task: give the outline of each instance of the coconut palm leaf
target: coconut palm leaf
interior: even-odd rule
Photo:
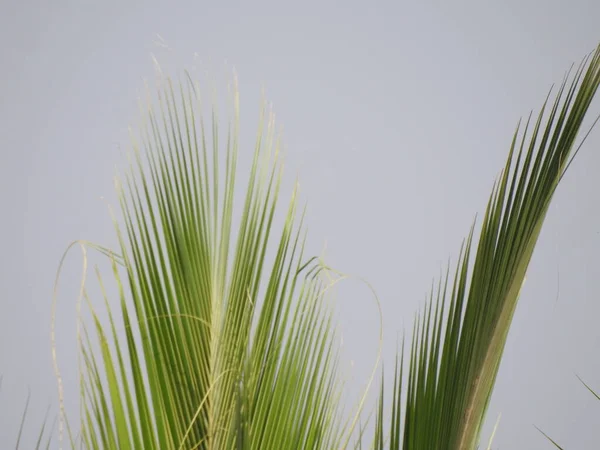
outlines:
[[[432,293],[429,301],[415,323],[408,364],[407,395],[404,404],[404,424],[401,432],[397,421],[401,412],[400,389],[394,389],[390,449],[444,449],[470,450],[476,448],[498,370],[509,329],[529,264],[555,190],[576,152],[575,141],[591,102],[600,84],[600,46],[596,51],[586,57],[570,77],[568,73],[551,103],[549,95],[535,121],[528,119],[524,127],[519,124],[512,140],[506,164],[493,188],[482,223],[478,243],[474,240],[475,224],[471,230],[461,249],[457,265],[451,277],[449,271]],[[382,421],[377,421],[376,441],[381,434]],[[403,377],[397,376],[395,382],[401,385]],[[379,401],[384,402],[383,392]]]

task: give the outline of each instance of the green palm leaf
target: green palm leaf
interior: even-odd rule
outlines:
[[[513,137],[506,165],[494,187],[484,216],[478,243],[474,243],[474,226],[463,245],[453,278],[449,272],[439,283],[423,313],[416,321],[412,340],[408,373],[404,426],[401,432],[397,419],[401,410],[399,389],[394,392],[390,449],[447,449],[468,450],[476,448],[512,319],[529,264],[555,190],[575,154],[575,140],[600,82],[600,47],[580,64],[572,77],[566,76],[553,102],[546,101],[534,123],[528,119],[520,136],[520,124]],[[397,385],[402,382],[402,376],[396,378]]]
[[[126,226],[123,234],[117,226],[126,278],[121,275],[116,259],[113,263],[114,278],[118,285],[125,335],[119,335],[115,318],[109,313],[109,328],[104,327],[92,307],[101,360],[92,350],[89,338],[83,348],[85,364],[82,434],[86,447],[130,449],[266,449],[333,448],[341,439],[337,410],[336,350],[332,346],[331,312],[323,302],[324,283],[320,277],[317,261],[305,262],[302,226],[297,221],[296,193],[291,199],[282,230],[276,231],[273,224],[280,189],[281,169],[273,121],[263,111],[239,229],[234,234],[233,219],[238,143],[238,98],[235,92],[235,117],[222,148],[214,109],[211,124],[212,137],[205,129],[198,87],[190,79],[177,85],[168,78],[159,93],[156,107],[149,107],[141,138],[134,142],[134,153],[130,168],[118,186]],[[272,262],[267,259],[267,248],[275,250]],[[233,249],[229,243],[236,234],[237,242]],[[133,302],[127,302],[127,289]]]
[[[119,315],[114,314],[102,276],[96,271],[108,314],[103,321],[84,288],[83,295],[91,312],[93,327],[82,328],[82,404],[80,440],[87,449],[344,449],[351,438],[356,420],[342,421],[339,401],[338,356],[334,343],[333,313],[323,298],[329,285],[320,276],[327,267],[304,255],[305,237],[294,191],[280,230],[276,225],[282,170],[272,116],[263,109],[239,226],[234,226],[239,124],[238,93],[234,90],[234,120],[222,134],[213,106],[209,127],[204,121],[199,87],[188,77],[178,84],[167,78],[145,110],[141,136],[132,138],[133,149],[128,170],[116,183],[125,226],[115,225],[120,245],[120,256],[99,247],[112,261],[112,277],[119,291]],[[396,363],[389,430],[385,430],[384,400],[387,396],[382,380],[375,416],[374,449],[469,450],[476,448],[519,294],[553,194],[576,152],[575,140],[600,82],[600,46],[562,83],[553,102],[546,101],[537,119],[516,128],[505,168],[495,183],[476,243],[474,225],[461,249],[457,267],[441,280],[415,324],[409,351],[403,346]],[[361,423],[357,448],[365,441]]]

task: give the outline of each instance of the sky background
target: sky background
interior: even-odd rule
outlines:
[[[416,311],[422,306],[433,279],[456,257],[476,213],[482,213],[496,175],[503,165],[518,118],[540,107],[549,88],[599,42],[600,3],[594,1],[414,2],[293,2],[70,2],[59,0],[52,2],[5,2],[0,19],[0,215],[1,239],[0,278],[3,296],[0,312],[0,448],[12,447],[29,387],[32,396],[25,446],[33,441],[48,404],[58,405],[50,349],[50,315],[53,280],[61,255],[71,240],[85,239],[115,248],[116,240],[105,201],[115,204],[112,176],[127,142],[127,127],[137,120],[137,100],[145,78],[153,80],[153,53],[166,71],[207,70],[224,86],[234,67],[240,79],[244,163],[251,151],[263,87],[283,127],[288,181],[299,176],[302,200],[308,203],[309,244],[319,252],[326,242],[326,260],[339,270],[363,276],[375,286],[384,310],[384,358],[391,369],[398,334],[409,329]],[[600,404],[577,380],[576,373],[600,389],[599,318],[600,184],[600,130],[595,130],[559,188],[534,255],[506,347],[483,436],[485,440],[501,412],[494,448],[529,449],[552,448],[532,425],[540,427],[568,449],[586,449],[600,446]],[[365,287],[352,280],[338,289],[346,359],[354,361],[349,370],[349,398],[357,397],[376,360],[378,313]],[[57,322],[59,353],[69,411],[77,414],[75,304],[81,268],[81,255],[76,250],[68,256],[61,281]],[[600,112],[597,99],[587,124]]]

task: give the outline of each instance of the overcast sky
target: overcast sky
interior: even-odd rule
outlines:
[[[59,260],[70,240],[85,239],[114,247],[116,240],[103,197],[114,203],[112,176],[128,143],[126,129],[137,119],[137,99],[145,78],[153,79],[152,52],[168,70],[194,67],[226,80],[235,66],[240,81],[243,128],[250,138],[257,121],[261,88],[273,104],[278,123],[284,127],[287,178],[299,177],[303,201],[308,203],[309,240],[315,250],[327,245],[327,261],[340,270],[362,275],[376,287],[384,309],[385,359],[391,368],[398,332],[409,329],[416,311],[423,303],[432,281],[457,253],[477,212],[482,213],[494,180],[504,162],[517,119],[540,106],[550,86],[599,42],[599,2],[578,0],[483,2],[268,2],[260,0],[242,3],[210,2],[70,2],[59,0],[52,2],[19,1],[4,5],[0,17],[0,165],[1,247],[0,372],[5,377],[0,392],[0,447],[9,448],[14,442],[28,387],[32,394],[28,441],[33,440],[48,403],[56,404],[56,384],[52,370],[49,333],[52,286]],[[533,449],[551,448],[533,425],[540,427],[568,449],[586,449],[600,446],[600,404],[579,384],[576,373],[600,390],[599,318],[600,184],[600,132],[595,131],[559,188],[534,256],[506,348],[483,437],[487,437],[500,412],[502,416],[493,448]],[[371,371],[377,346],[377,313],[366,289],[351,281],[339,289],[346,357],[354,361],[348,395],[356,395]],[[75,333],[75,302],[81,267],[81,255],[73,251],[64,268],[58,310],[59,356],[67,390],[67,407],[77,413]],[[246,155],[253,150],[251,138],[241,148]],[[600,110],[600,101],[596,101],[587,124]]]

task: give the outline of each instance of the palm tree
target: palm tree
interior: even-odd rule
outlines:
[[[271,113],[263,108],[243,207],[234,209],[237,175],[239,100],[234,88],[232,121],[223,135],[213,107],[209,123],[204,122],[199,85],[188,75],[179,83],[165,78],[154,101],[148,103],[140,133],[132,138],[133,149],[127,170],[116,182],[124,223],[114,222],[120,245],[118,253],[96,247],[110,258],[119,292],[118,317],[106,294],[107,320],[103,320],[88,300],[93,326],[82,327],[82,374],[80,435],[76,436],[67,425],[71,445],[95,449],[336,449],[365,444],[377,449],[475,449],[479,444],[480,432],[523,281],[553,194],[579,147],[574,144],[600,81],[600,46],[567,75],[551,101],[550,93],[536,119],[529,117],[514,133],[505,167],[496,182],[477,235],[475,222],[462,246],[458,263],[441,281],[416,321],[410,343],[398,356],[392,390],[380,388],[372,439],[365,439],[356,414],[345,418],[340,407],[341,386],[332,310],[325,300],[336,273],[319,259],[304,254],[305,234],[295,192],[289,200],[283,228],[274,227],[282,177],[278,138]],[[391,407],[391,417],[384,416],[385,405]],[[241,212],[238,225],[234,211]]]

